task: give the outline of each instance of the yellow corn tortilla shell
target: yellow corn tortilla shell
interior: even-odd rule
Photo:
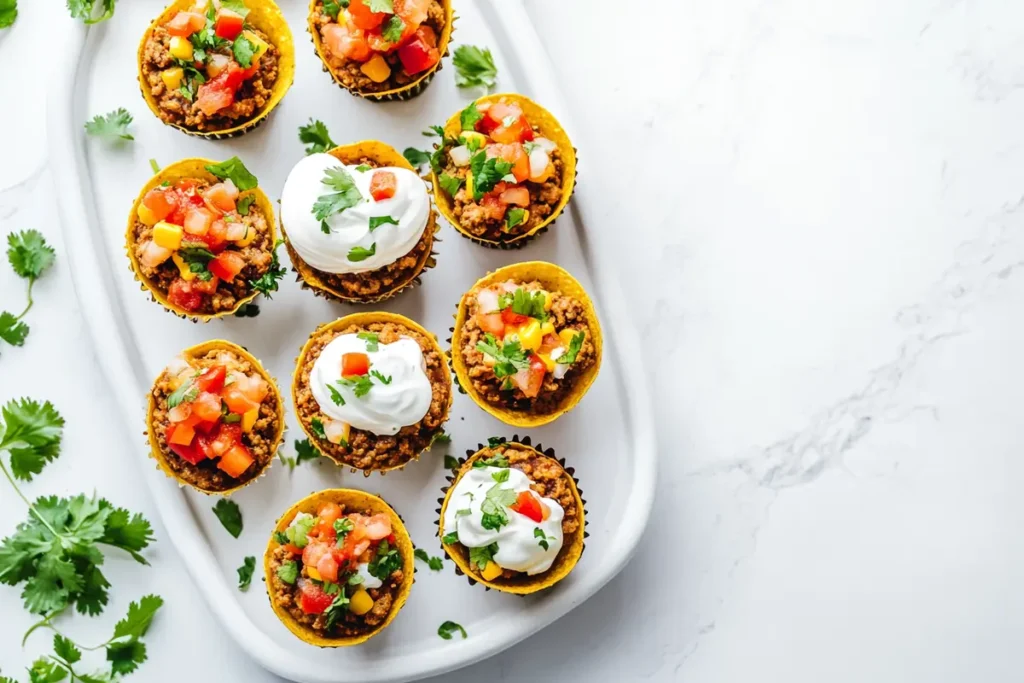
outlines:
[[[394,296],[406,288],[415,285],[423,272],[435,265],[435,255],[432,250],[435,234],[438,230],[436,209],[431,206],[427,225],[424,229],[427,236],[428,245],[415,269],[403,280],[396,283],[390,290],[368,297],[354,297],[332,287],[320,278],[318,272],[301,259],[288,240],[287,231],[282,219],[281,229],[290,259],[303,284],[315,293],[346,303],[376,303]],[[402,168],[416,172],[415,168],[394,148],[382,142],[374,140],[364,140],[348,144],[338,146],[326,152],[347,165],[357,164],[360,159],[367,158],[372,159],[381,165]]]
[[[174,0],[148,27],[139,44],[137,59],[138,80],[141,92],[150,110],[166,124],[187,134],[217,140],[239,136],[259,126],[284,97],[293,83],[295,71],[295,47],[291,31],[278,5],[272,0],[244,0],[250,11],[245,21],[254,26],[267,36],[279,52],[278,76],[273,86],[270,99],[251,119],[230,128],[208,132],[192,130],[183,126],[167,122],[161,115],[161,108],[153,95],[143,72],[145,46],[157,27],[166,23],[179,11],[188,11],[196,5],[195,0]]]
[[[416,76],[415,80],[405,85],[389,90],[374,92],[363,92],[348,88],[328,65],[328,52],[323,43],[318,25],[314,22],[314,10],[319,0],[310,0],[307,18],[307,29],[312,38],[316,55],[321,60],[323,71],[329,73],[336,84],[351,94],[372,101],[387,101],[408,100],[422,92],[442,67],[444,58],[448,55],[449,45],[454,28],[454,16],[451,0],[439,0],[444,10],[446,20],[443,29],[438,37],[437,47],[440,57],[437,64]]]
[[[265,369],[260,361],[243,348],[227,340],[215,339],[186,348],[180,354],[189,358],[199,358],[214,350],[223,350],[230,351],[251,364],[268,383],[270,390],[277,398],[277,425],[271,451],[275,454],[282,442],[285,429],[285,420],[283,399],[275,380]],[[207,494],[227,496],[255,481],[265,474],[273,462],[273,456],[262,469],[245,481],[231,488],[223,490],[204,489],[189,481],[171,468],[167,461],[168,455],[161,449],[154,427],[153,415],[157,406],[151,389],[147,396],[147,411],[146,424],[151,456],[156,460],[159,467],[166,475],[176,480],[182,485],[186,485]],[[163,374],[163,369],[154,382],[158,381]]]
[[[463,296],[458,306],[452,338],[451,362],[461,390],[468,394],[478,406],[506,424],[522,427],[533,427],[550,423],[576,406],[587,392],[598,375],[602,359],[602,334],[598,318],[592,302],[582,285],[565,270],[554,264],[538,261],[531,261],[505,266],[481,278]],[[463,331],[467,319],[469,297],[476,289],[510,280],[520,283],[528,283],[535,280],[541,283],[546,290],[561,293],[576,299],[584,306],[588,320],[588,333],[596,351],[596,362],[577,379],[573,388],[557,411],[545,414],[536,414],[526,411],[513,409],[488,403],[473,386],[465,361],[461,352]]]
[[[562,176],[562,196],[552,213],[528,232],[505,240],[489,240],[477,236],[464,229],[454,214],[454,200],[442,189],[437,173],[432,172],[432,184],[437,207],[446,220],[462,235],[481,245],[497,248],[510,248],[519,247],[548,228],[566,207],[575,189],[577,160],[577,154],[566,131],[552,114],[531,99],[517,93],[501,93],[484,96],[476,100],[476,105],[501,101],[517,104],[521,108],[529,123],[539,129],[541,136],[550,140],[556,144],[561,155],[563,165]],[[461,110],[451,115],[444,128],[446,137],[458,138],[462,131]]]
[[[553,586],[568,575],[576,565],[583,553],[586,535],[585,502],[582,498],[575,477],[564,467],[564,460],[555,459],[553,449],[544,452],[532,446],[529,436],[517,441],[516,437],[505,444],[532,451],[540,457],[555,461],[570,481],[573,497],[580,511],[580,523],[576,533],[563,539],[563,547],[548,571],[532,576],[522,574],[510,579],[485,580],[479,570],[469,559],[469,549],[459,544],[442,544],[447,555],[468,578],[494,590],[521,595],[526,595],[538,592]],[[463,475],[472,468],[472,463],[483,457],[490,447],[482,447],[460,464],[457,474],[445,491],[438,523],[439,537],[443,539],[446,534],[444,527],[444,516],[453,490]]]
[[[136,280],[140,282],[144,291],[148,290],[153,300],[161,304],[164,308],[180,317],[190,319],[196,322],[207,322],[215,318],[233,315],[238,309],[254,300],[260,293],[255,290],[249,295],[238,301],[234,308],[214,314],[198,314],[184,310],[170,303],[166,293],[160,292],[151,279],[143,275],[135,250],[136,243],[135,226],[138,209],[146,193],[166,181],[173,185],[180,179],[191,178],[206,180],[214,184],[221,180],[205,169],[205,165],[221,163],[213,160],[198,158],[189,158],[170,164],[151,178],[141,190],[131,209],[126,230],[126,249]],[[277,236],[273,205],[259,186],[239,193],[239,199],[251,195],[254,199],[254,204],[261,209],[269,227],[271,245],[276,244]]]
[[[280,517],[273,532],[283,532],[300,511],[316,515],[318,509],[323,503],[334,502],[343,507],[346,512],[363,512],[370,509],[373,513],[384,513],[389,516],[398,549],[403,561],[403,581],[393,600],[390,612],[384,621],[370,632],[357,636],[327,638],[302,625],[286,610],[276,603],[271,592],[271,565],[272,553],[279,545],[272,532],[264,558],[264,567],[268,596],[275,614],[288,629],[303,642],[320,647],[344,647],[363,643],[379,633],[391,623],[406,602],[414,581],[414,548],[409,535],[400,517],[392,507],[381,498],[362,491],[350,489],[329,489],[312,494],[299,501]]]
[[[311,348],[314,336],[325,329],[334,330],[341,330],[353,325],[364,327],[372,323],[393,323],[405,326],[432,341],[434,348],[440,355],[443,362],[448,363],[447,356],[438,343],[435,335],[405,316],[393,313],[380,311],[352,313],[351,314],[320,326],[313,332],[303,346],[297,359],[292,381],[292,394],[293,406],[298,406],[298,390],[300,379],[300,371]],[[312,444],[318,445],[322,440],[311,431],[299,416],[296,407],[296,416],[300,427]],[[367,477],[373,471],[384,473],[394,470],[399,470],[420,458],[421,452],[402,465],[363,471]],[[454,397],[454,391],[450,384],[450,377],[445,373],[446,379],[449,383],[449,399],[442,425],[448,419]],[[324,455],[341,467],[353,467],[346,463],[337,461],[324,450]],[[439,434],[444,427],[438,427]],[[424,450],[430,449],[428,445]]]

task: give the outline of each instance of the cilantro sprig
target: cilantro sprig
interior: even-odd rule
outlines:
[[[333,191],[319,196],[312,208],[312,212],[316,220],[321,222],[321,230],[326,233],[331,232],[326,220],[330,216],[338,214],[350,208],[363,201],[363,197],[352,177],[344,167],[339,166],[326,169],[325,174],[321,182],[324,186]]]
[[[488,333],[483,341],[477,343],[476,350],[495,359],[494,372],[497,378],[504,378],[515,374],[520,370],[528,369],[530,364],[526,353],[518,341],[500,342],[492,334]]]
[[[513,166],[511,162],[495,157],[487,158],[485,151],[481,150],[471,156],[470,167],[473,177],[473,198],[478,201],[488,192],[492,190],[511,170]]]
[[[326,126],[321,120],[315,120],[311,118],[308,124],[299,127],[299,131],[298,135],[300,142],[306,145],[305,150],[306,155],[310,155],[316,153],[323,153],[337,146],[330,136]]]
[[[247,591],[251,583],[255,568],[255,556],[246,556],[241,566],[237,568],[238,580],[238,587],[240,591]]]
[[[568,349],[556,359],[556,363],[561,364],[571,364],[575,362],[580,351],[585,337],[585,333],[581,331],[575,334],[571,339]]]
[[[497,542],[494,542],[486,546],[475,548],[470,548],[470,560],[471,564],[475,565],[482,571],[492,559],[499,549]]]
[[[545,307],[547,296],[545,292],[540,290],[527,290],[523,288],[518,288],[513,292],[503,292],[499,297],[499,310],[511,308],[512,312],[534,318],[542,322],[546,321],[548,316]]]
[[[114,13],[115,5],[116,0],[67,0],[67,7],[72,18],[82,20],[86,25],[90,25],[102,22],[112,17]]]
[[[284,241],[279,238],[275,243],[272,252],[271,264],[267,271],[257,279],[249,281],[250,286],[268,299],[272,299],[272,292],[278,291],[279,283],[283,278],[287,271],[279,262],[277,250]]]
[[[484,500],[481,505],[482,516],[481,525],[484,529],[497,530],[510,522],[506,510],[511,505],[515,503],[518,494],[511,488],[504,488],[500,485],[508,479],[508,469],[503,469],[496,473],[494,477],[497,482],[486,492]],[[497,474],[505,474],[503,479],[498,478]]]
[[[236,156],[219,163],[206,165],[204,169],[221,179],[230,179],[239,191],[244,191],[252,189],[258,186],[258,179],[252,174],[238,157]]]
[[[427,564],[431,571],[441,571],[443,568],[443,558],[429,555],[423,548],[417,548],[414,552],[415,557]]]
[[[453,64],[456,70],[455,75],[456,85],[461,88],[476,87],[483,87],[487,89],[495,86],[496,82],[497,70],[490,49],[470,45],[460,45],[453,53]]]
[[[17,6],[17,0],[0,0],[0,28],[6,28],[12,25],[17,17],[18,13]]]
[[[318,449],[307,439],[293,441],[296,454],[294,457],[288,457],[281,453],[278,456],[282,463],[289,467],[289,472],[294,471],[295,467],[305,462],[317,460],[321,455]]]
[[[461,633],[462,638],[465,639],[468,637],[465,628],[461,625],[453,621],[445,620],[438,628],[437,632],[440,637],[445,640],[451,640],[456,632]]]
[[[241,511],[238,505],[233,500],[221,498],[212,509],[215,515],[221,523],[224,528],[235,538],[239,537],[243,529],[243,520]]]
[[[134,140],[133,136],[128,130],[128,126],[132,123],[133,118],[130,112],[123,108],[119,108],[104,115],[97,115],[85,124],[86,133],[92,136],[113,140]]]
[[[29,332],[29,327],[23,320],[33,305],[32,289],[35,283],[54,262],[56,253],[47,243],[43,235],[34,229],[21,232],[9,234],[7,240],[8,245],[7,254],[8,260],[15,273],[28,281],[27,294],[27,306],[17,315],[7,311],[0,311],[0,340],[14,346],[22,346]]]

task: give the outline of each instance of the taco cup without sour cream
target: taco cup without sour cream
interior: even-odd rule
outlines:
[[[525,262],[500,268],[479,280],[462,298],[458,308],[452,339],[452,365],[460,386],[480,407],[507,424],[526,427],[549,423],[574,407],[586,393],[598,374],[602,357],[602,334],[594,306],[581,285],[567,272],[556,265],[544,262]]]
[[[314,293],[348,303],[374,303],[393,296],[407,287],[415,285],[424,271],[434,265],[432,250],[437,224],[427,185],[398,151],[382,142],[369,140],[341,146],[305,157],[290,172],[282,193],[281,206],[282,228],[291,260],[301,282]]]
[[[442,500],[439,532],[445,552],[471,580],[500,591],[518,594],[529,594],[551,587],[570,573],[582,554],[586,535],[584,503],[571,470],[554,457],[553,451],[543,452],[532,447],[528,437],[519,442],[495,438],[462,462]]]
[[[329,489],[311,495],[298,502],[279,519],[264,556],[264,566],[268,593],[274,612],[289,630],[304,642],[321,647],[339,647],[359,644],[379,633],[393,620],[406,601],[414,580],[414,549],[410,538],[398,514],[381,498],[361,491],[346,489]]]
[[[300,426],[320,452],[340,465],[363,470],[367,477],[371,471],[386,471],[403,467],[430,446],[448,418],[452,400],[451,379],[446,366],[446,358],[433,335],[409,319],[396,314],[381,312],[369,312],[350,315],[319,327],[309,338],[298,357],[292,388],[293,403]]]
[[[190,134],[217,139],[241,135],[262,123],[284,96],[292,84],[295,68],[294,45],[290,29],[274,0],[240,0],[229,4],[202,0],[175,0],[150,25],[143,36],[138,49],[138,79],[142,93],[151,111],[166,124]]]
[[[569,202],[576,183],[576,152],[565,130],[547,110],[522,95],[507,93],[482,97],[451,117],[445,125],[444,134],[431,157],[432,181],[437,206],[442,215],[463,235],[484,246],[505,248],[521,246],[551,225]]]
[[[352,0],[346,3],[327,0],[311,0],[309,6],[308,29],[312,37],[316,53],[327,71],[338,85],[354,95],[375,101],[406,100],[422,92],[442,65],[442,58],[446,55],[453,28],[454,16],[450,0]]]
[[[269,467],[282,440],[285,425],[283,405],[276,384],[257,359],[239,346],[225,340],[212,340],[186,349],[171,361],[156,379],[148,397],[147,428],[152,454],[163,471],[181,483],[210,494],[227,494],[255,480]]]
[[[132,207],[126,234],[126,249],[136,277],[157,302],[179,316],[202,320],[233,314],[260,293],[274,290],[280,274],[275,254],[276,232],[272,205],[238,157],[220,163],[205,159],[186,159],[167,166],[146,183]]]

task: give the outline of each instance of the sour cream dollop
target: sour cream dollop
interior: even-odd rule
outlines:
[[[421,238],[430,216],[430,203],[425,183],[414,172],[404,168],[388,167],[359,171],[356,166],[348,166],[329,154],[319,153],[305,157],[293,167],[286,181],[281,198],[282,221],[291,245],[303,260],[315,269],[336,274],[360,273],[377,269],[392,263],[410,252]],[[334,189],[323,184],[326,171],[332,168],[343,168],[352,178],[363,199],[359,203],[327,218],[328,233],[324,233],[320,221],[313,215],[313,206],[321,196],[336,193]],[[377,201],[372,198],[369,189],[373,173],[379,169],[395,173],[396,189],[393,197]],[[356,247],[374,251],[373,255],[359,261],[349,260],[349,253]],[[390,216],[398,224],[384,223],[370,232],[369,218]]]
[[[409,338],[403,338],[391,344],[378,343],[376,351],[368,351],[366,341],[353,334],[345,334],[337,337],[325,346],[315,362],[310,375],[311,390],[322,412],[330,418],[348,423],[353,427],[379,435],[395,435],[402,427],[416,424],[428,413],[432,400],[432,387],[426,372],[422,350],[417,342]],[[371,374],[372,388],[362,396],[356,396],[354,387],[341,383],[342,356],[347,353],[361,353],[370,356],[370,369],[391,380],[387,384]],[[344,403],[335,402],[335,390]]]
[[[450,495],[443,519],[445,535],[456,531],[460,543],[469,548],[481,548],[497,542],[498,548],[492,559],[501,567],[533,575],[549,570],[563,544],[562,523],[565,512],[556,500],[538,497],[542,505],[550,511],[548,518],[538,523],[524,515],[507,508],[503,509],[509,522],[495,530],[484,528],[482,508],[489,492],[496,486],[519,493],[530,489],[531,480],[523,473],[513,468],[483,467],[471,469],[463,475]],[[504,478],[503,472],[508,472],[508,479],[502,483],[495,477]],[[544,540],[547,548],[540,543]]]

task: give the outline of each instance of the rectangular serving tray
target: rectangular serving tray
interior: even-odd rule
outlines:
[[[134,449],[132,466],[139,466],[171,542],[181,555],[202,598],[243,650],[265,668],[285,678],[306,683],[404,681],[450,671],[502,651],[577,607],[620,571],[634,551],[653,501],[657,452],[644,374],[631,353],[626,378],[623,350],[640,348],[611,264],[615,227],[587,217],[588,146],[572,125],[549,59],[520,0],[457,1],[454,43],[490,46],[499,69],[498,91],[517,91],[535,99],[559,117],[579,150],[581,170],[576,196],[552,229],[522,250],[502,251],[478,247],[444,224],[435,269],[426,272],[421,285],[378,307],[409,316],[437,334],[445,348],[458,299],[484,272],[523,260],[551,260],[573,273],[594,297],[605,335],[606,351],[601,375],[579,407],[553,424],[531,430],[528,435],[574,466],[587,502],[588,538],[585,555],[569,577],[542,595],[520,598],[469,585],[446,559],[442,573],[419,566],[410,599],[391,627],[362,646],[321,651],[296,640],[274,616],[264,590],[261,561],[251,590],[237,590],[235,570],[247,554],[261,557],[276,518],[298,498],[327,487],[354,487],[381,494],[403,516],[415,543],[433,555],[443,555],[436,533],[437,500],[445,483],[444,449],[438,446],[402,471],[367,478],[323,460],[290,471],[277,462],[264,477],[232,496],[244,513],[245,529],[239,540],[229,537],[210,510],[216,499],[182,489],[156,469],[144,436],[145,396],[155,376],[182,348],[211,338],[226,338],[246,347],[265,363],[285,394],[289,428],[283,451],[293,455],[292,440],[303,437],[291,413],[290,381],[296,355],[311,330],[357,308],[318,299],[297,287],[290,272],[272,301],[260,301],[259,317],[192,324],[166,312],[138,288],[124,252],[123,234],[133,200],[150,175],[149,158],[164,165],[185,157],[242,158],[275,202],[290,167],[304,155],[296,130],[311,117],[323,120],[338,143],[375,138],[399,148],[429,146],[420,131],[445,119],[479,94],[456,89],[450,57],[424,94],[407,102],[380,104],[360,100],[340,90],[322,70],[305,27],[305,1],[280,0],[296,41],[297,71],[294,86],[265,125],[241,138],[215,142],[186,136],[158,121],[145,107],[136,82],[136,41],[164,5],[158,0],[119,3],[114,19],[95,27],[68,24],[48,103],[48,139],[66,252],[82,313]],[[453,441],[446,451],[459,457],[493,435],[518,435],[458,394],[447,427]],[[123,106],[135,114],[134,143],[114,145],[85,138],[82,127],[87,118]],[[470,637],[446,642],[437,636],[437,626],[447,619],[464,624]]]

